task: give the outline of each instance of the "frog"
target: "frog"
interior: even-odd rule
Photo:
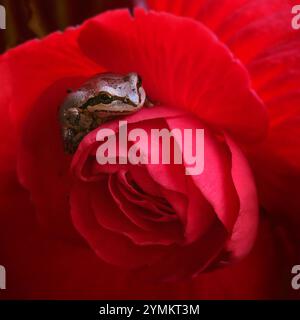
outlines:
[[[80,87],[77,90],[67,89],[68,94],[59,109],[59,118],[61,126],[62,136],[65,152],[69,154],[74,154],[83,138],[93,130],[105,123],[118,117],[132,114],[138,111],[144,107],[152,107],[153,105],[148,98],[142,84],[142,78],[135,72],[131,72],[127,74],[121,74],[105,72],[97,74],[88,80]]]

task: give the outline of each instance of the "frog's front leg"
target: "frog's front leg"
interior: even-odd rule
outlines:
[[[85,135],[85,133],[83,132],[78,132],[73,128],[69,128],[63,128],[64,147],[65,151],[69,154],[73,154],[76,150],[79,144]]]
[[[79,144],[86,134],[90,132],[93,128],[93,119],[91,115],[87,112],[83,112],[77,108],[71,108],[64,111],[63,117],[63,124],[62,131],[64,143],[64,148],[67,153],[73,154],[76,150]]]

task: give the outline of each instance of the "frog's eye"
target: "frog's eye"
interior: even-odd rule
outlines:
[[[98,98],[99,103],[107,104],[111,103],[113,99],[111,95],[105,92],[101,92],[98,96],[97,98]]]

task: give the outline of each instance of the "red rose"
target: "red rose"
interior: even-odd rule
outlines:
[[[272,209],[279,202],[274,196],[272,185],[260,186],[258,204],[253,176],[259,182],[270,182],[260,172],[267,172],[262,146],[268,146],[267,151],[274,151],[266,141],[267,121],[265,105],[266,97],[253,90],[247,69],[213,33],[199,22],[167,14],[136,11],[133,19],[126,10],[106,13],[88,21],[81,27],[50,36],[41,41],[31,41],[3,55],[0,61],[2,91],[0,95],[2,119],[6,119],[1,129],[6,135],[0,148],[1,187],[0,202],[1,206],[0,223],[3,231],[0,235],[0,263],[8,269],[7,290],[4,297],[77,298],[283,298],[293,295],[290,285],[290,266],[297,263],[288,223],[278,224]],[[67,88],[76,88],[92,75],[107,70],[120,73],[135,71],[141,74],[147,94],[153,100],[164,106],[141,111],[127,119],[132,127],[141,126],[148,129],[164,124],[171,128],[205,128],[205,168],[201,175],[193,177],[184,175],[184,167],[166,166],[130,166],[125,169],[119,166],[101,166],[96,162],[95,149],[99,144],[95,138],[97,130],[86,136],[73,158],[64,154],[56,112],[65,97]],[[299,173],[296,163],[287,163],[285,153],[279,147],[276,170],[285,165],[290,175]],[[258,205],[261,209],[258,233],[253,250],[249,253],[256,234]],[[152,276],[174,281],[171,283],[151,282],[147,279]],[[294,108],[281,116],[296,122]],[[245,259],[223,269],[219,267],[245,255]],[[282,186],[287,194],[293,187],[287,178]],[[272,118],[271,111],[271,134],[278,118]],[[145,212],[145,207],[152,214],[153,222]],[[270,159],[275,152],[269,152],[265,159]],[[168,220],[160,224],[154,218]],[[265,73],[255,79],[263,81]],[[127,268],[141,271],[137,279],[137,273]],[[232,11],[238,6],[229,5]],[[226,5],[222,13],[229,11]],[[189,277],[199,274],[194,280]],[[138,198],[131,198],[133,192]]]
[[[150,160],[143,165],[129,164],[97,164],[95,150],[104,143],[96,141],[98,129],[91,133],[81,144],[74,157],[72,166],[78,180],[71,194],[71,212],[74,224],[100,258],[110,263],[131,268],[149,267],[147,274],[155,274],[167,279],[173,279],[194,275],[210,267],[224,264],[248,254],[256,235],[258,207],[255,188],[250,169],[240,150],[229,137],[218,138],[198,120],[184,113],[160,107],[154,107],[135,114],[125,119],[128,123],[128,131],[136,128],[143,129],[151,138],[151,128],[175,130],[179,128],[183,135],[186,128],[192,129],[194,144],[196,140],[195,133],[197,128],[204,128],[205,135],[204,142],[205,148],[204,159],[205,169],[202,174],[186,175],[186,165],[152,164]],[[114,131],[117,142],[119,133],[118,121],[101,126]],[[139,148],[146,154],[150,145],[146,140],[139,141]]]

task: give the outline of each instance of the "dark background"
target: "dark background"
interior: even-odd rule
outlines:
[[[132,3],[135,1],[125,0],[0,0],[0,4],[4,6],[6,10],[6,30],[0,30],[0,54],[9,49],[29,39],[36,38],[40,38],[56,30],[63,30],[68,26],[73,26],[81,23],[86,19],[106,10],[126,7],[132,9]]]

